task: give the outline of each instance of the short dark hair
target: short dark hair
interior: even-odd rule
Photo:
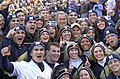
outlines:
[[[50,50],[50,46],[53,46],[51,45],[58,47],[60,47],[60,44],[57,42],[50,42],[47,47],[47,50]]]

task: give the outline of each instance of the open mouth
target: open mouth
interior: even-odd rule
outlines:
[[[19,42],[20,41],[24,38],[18,38]]]
[[[29,28],[32,30],[34,30],[34,27]]]
[[[42,58],[42,56],[37,56],[37,58]]]

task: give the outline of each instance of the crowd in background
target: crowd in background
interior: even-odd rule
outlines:
[[[0,0],[0,52],[1,50],[0,57],[0,79],[120,79],[120,0]]]

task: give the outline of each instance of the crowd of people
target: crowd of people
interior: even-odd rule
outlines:
[[[120,5],[120,0],[0,0],[0,79],[120,79]]]

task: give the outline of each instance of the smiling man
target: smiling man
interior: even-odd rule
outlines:
[[[5,47],[1,50],[3,61],[2,59],[2,64],[4,68],[4,70],[8,72],[10,76],[12,76],[16,75],[17,77],[17,79],[50,79],[51,74],[49,69],[47,65],[44,61],[43,59],[44,57],[45,51],[44,47],[45,48],[44,44],[41,42],[33,42],[29,48],[28,50],[30,53],[32,57],[31,61],[29,62],[22,61],[20,62],[9,62],[8,57],[10,54],[9,47]]]
[[[115,54],[112,54],[108,55],[106,59],[106,63],[111,71],[112,71],[111,75],[110,73],[107,79],[120,79],[120,59],[119,55]]]

